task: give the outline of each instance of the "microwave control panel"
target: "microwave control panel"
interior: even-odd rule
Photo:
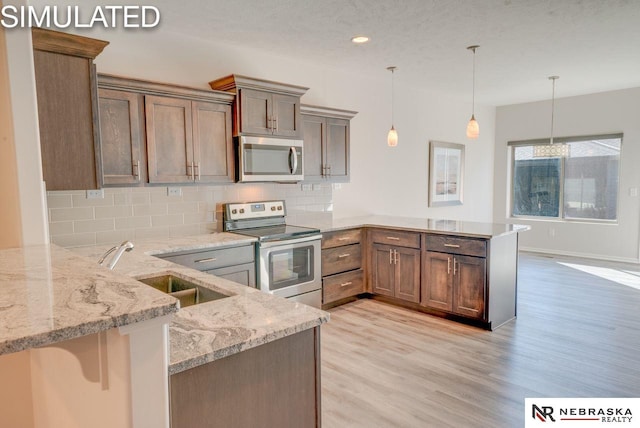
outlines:
[[[225,210],[226,220],[240,220],[257,219],[271,217],[283,217],[286,215],[285,204],[284,200],[276,200],[274,201],[251,202],[245,203],[230,203],[226,204]]]

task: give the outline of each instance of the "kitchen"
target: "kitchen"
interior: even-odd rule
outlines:
[[[67,246],[114,243],[123,241],[123,233],[134,233],[133,241],[154,237],[161,238],[209,232],[218,202],[286,199],[292,225],[311,211],[323,216],[330,212],[345,218],[373,213],[413,217],[449,218],[464,221],[515,222],[503,214],[506,210],[507,157],[506,142],[516,139],[539,138],[548,135],[549,88],[546,76],[557,71],[551,70],[534,79],[540,101],[519,106],[494,108],[478,103],[475,113],[482,126],[479,139],[471,142],[466,139],[463,130],[469,115],[468,90],[459,100],[403,83],[401,65],[395,75],[395,125],[400,135],[398,148],[388,148],[384,139],[390,123],[390,77],[383,66],[375,77],[298,61],[269,51],[210,42],[158,30],[152,33],[113,32],[86,35],[111,41],[96,61],[99,72],[206,89],[208,81],[236,72],[243,74],[310,88],[303,98],[305,104],[330,106],[359,112],[351,121],[351,177],[349,183],[318,183],[309,188],[296,185],[260,184],[195,187],[182,186],[182,196],[168,196],[166,187],[143,187],[139,189],[106,189],[104,199],[87,200],[83,192],[49,192],[47,204],[52,242]],[[590,256],[620,261],[637,261],[637,198],[626,194],[638,183],[637,173],[624,161],[621,176],[621,214],[618,225],[548,224],[535,221],[532,231],[521,234],[520,246],[563,254]],[[625,156],[637,160],[637,124],[630,118],[637,104],[634,89],[575,98],[558,99],[557,135],[581,135],[625,131]],[[430,139],[465,143],[466,155],[464,202],[461,206],[428,208],[427,195],[428,143]],[[40,220],[26,221],[38,211],[23,209],[23,223],[28,225],[25,242],[45,227]],[[464,47],[475,40],[460,42],[459,68],[467,75],[470,58]],[[140,214],[122,218],[114,206],[129,205]],[[25,141],[24,134],[35,131],[33,125],[15,127],[16,140]],[[409,196],[400,191],[408,183],[421,183],[421,190]],[[578,107],[585,120],[579,124],[565,118]],[[481,57],[485,46],[478,50],[478,89],[481,85]],[[18,167],[18,174],[26,175],[32,169]],[[23,177],[20,184],[24,186],[34,177]],[[11,101],[15,104],[30,102],[28,98]],[[586,242],[583,237],[592,235],[594,243]],[[552,226],[557,238],[549,241]],[[18,119],[27,122],[30,116],[25,114]],[[353,56],[363,55],[363,51],[353,50]],[[206,206],[204,214],[199,210],[203,202]],[[623,110],[625,114],[604,114]],[[25,107],[14,104],[14,111]],[[32,201],[37,206],[42,206],[42,201]],[[563,76],[558,87],[568,78]],[[122,263],[132,254],[125,254]],[[163,9],[165,16],[172,11]]]

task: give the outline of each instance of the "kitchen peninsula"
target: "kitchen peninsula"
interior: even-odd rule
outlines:
[[[168,415],[159,403],[169,391],[146,390],[156,401],[156,407],[140,414],[141,419],[130,421],[129,416],[139,410],[135,395],[136,367],[131,362],[130,379],[121,380],[122,375],[109,371],[116,368],[114,350],[126,353],[126,344],[112,350],[110,340],[122,333],[125,324],[173,313],[173,319],[163,318],[163,325],[170,323],[168,341],[146,351],[164,356],[164,380],[169,374],[171,387],[178,391],[171,394],[172,427],[188,426],[204,412],[217,411],[217,421],[224,421],[225,416],[250,422],[257,418],[291,425],[298,421],[315,422],[319,416],[319,326],[328,320],[328,313],[272,296],[215,276],[185,268],[152,256],[175,251],[251,244],[251,239],[237,235],[221,233],[162,241],[141,243],[123,257],[113,273],[94,262],[107,248],[94,247],[76,250],[90,258],[85,258],[55,246],[0,251],[0,279],[20,291],[3,294],[0,305],[5,314],[0,325],[0,346],[3,371],[18,366],[33,377],[38,377],[40,366],[33,363],[35,355],[66,344],[67,340],[97,333],[95,341],[65,347],[82,364],[82,370],[65,361],[74,370],[65,372],[65,379],[76,377],[89,388],[97,383],[103,393],[86,399],[101,399],[111,387],[119,386],[118,392],[123,396],[113,408],[106,402],[83,404],[77,392],[66,397],[60,394],[56,385],[44,385],[43,390],[25,387],[24,395],[33,405],[34,412],[25,412],[6,423],[20,422],[20,426],[48,426],[41,421],[60,410],[50,401],[53,397],[68,408],[67,421],[56,421],[66,426],[85,426],[91,419],[91,426],[169,426]],[[177,310],[177,301],[135,280],[167,274],[182,278],[227,296],[222,299]],[[279,408],[254,409],[255,396],[276,397],[275,391],[269,389],[288,389],[299,406],[293,412],[284,412]],[[143,419],[159,413],[168,417],[160,423]],[[203,394],[211,394],[211,406],[199,405]],[[215,375],[217,382],[201,381]],[[98,312],[93,319],[85,315],[94,311]],[[7,316],[13,312],[21,314],[21,318]],[[107,341],[98,334],[107,330]],[[127,373],[128,356],[122,364]],[[18,361],[16,355],[22,355],[25,361]],[[130,401],[128,387],[134,391]],[[31,313],[30,308],[36,308],[37,316]],[[237,396],[244,390],[243,401]],[[162,372],[156,372],[157,377],[162,380]],[[109,333],[116,326],[121,330]],[[47,397],[45,387],[51,388]]]

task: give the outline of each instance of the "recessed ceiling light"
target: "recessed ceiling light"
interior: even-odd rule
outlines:
[[[351,40],[353,43],[358,44],[362,44],[367,42],[370,40],[369,37],[362,35],[358,36],[354,36]]]

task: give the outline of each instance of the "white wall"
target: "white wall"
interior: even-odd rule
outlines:
[[[357,70],[346,72],[333,69],[319,57],[317,63],[302,63],[292,58],[277,57],[267,52],[224,45],[163,32],[159,29],[148,33],[137,32],[93,31],[89,36],[111,41],[96,61],[99,72],[206,88],[208,81],[233,73],[311,87],[303,97],[303,103],[355,110],[360,113],[353,119],[351,133],[352,181],[333,191],[334,215],[340,217],[369,213],[485,221],[490,221],[492,216],[492,165],[495,112],[494,108],[476,106],[476,115],[481,125],[481,138],[471,143],[465,137],[466,124],[470,115],[470,100],[453,101],[402,84],[402,63],[395,75],[396,127],[399,133],[399,146],[393,149],[386,146],[386,137],[390,124],[390,73],[383,68],[377,76],[360,75]],[[427,209],[428,143],[430,139],[467,144],[464,206]]]
[[[31,33],[29,29],[15,29],[5,32],[8,64],[8,72],[12,113],[13,130],[15,145],[15,154],[17,170],[19,200],[4,199],[2,203],[11,203],[20,205],[22,244],[26,246],[47,243],[48,237],[44,184],[42,178],[35,81],[31,40]],[[4,3],[20,6],[27,3],[23,0],[4,1]]]
[[[602,134],[623,132],[624,136],[622,146],[620,172],[620,184],[618,212],[619,218],[617,224],[603,224],[583,222],[540,221],[509,218],[510,201],[508,197],[510,175],[509,166],[510,161],[507,148],[507,141],[548,138],[550,130],[550,100],[545,101],[498,107],[496,113],[494,216],[496,222],[508,221],[532,225],[532,231],[521,234],[521,248],[545,252],[626,261],[639,261],[640,198],[630,195],[630,189],[640,187],[640,98],[640,88],[632,89],[556,99],[554,135],[558,137]]]

